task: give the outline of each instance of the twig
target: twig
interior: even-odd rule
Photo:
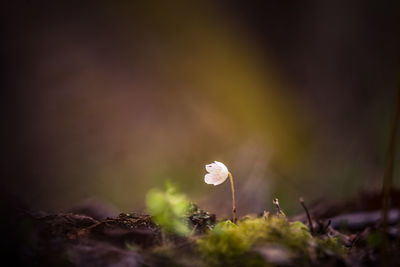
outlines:
[[[285,214],[280,207],[278,198],[274,198],[273,200],[273,204],[276,206],[278,214],[283,215],[285,218],[286,216]]]
[[[382,219],[383,233],[383,239],[382,248],[385,254],[386,253],[387,243],[388,212],[389,211],[391,190],[392,186],[393,166],[396,144],[396,136],[399,118],[400,110],[400,85],[398,88],[397,96],[391,128],[390,139],[387,153],[386,164],[383,178],[382,193],[383,197],[382,202],[382,213],[383,221]]]
[[[329,219],[327,224],[326,225],[323,230],[323,232],[327,232],[328,229],[331,224],[331,220]]]
[[[311,217],[309,213],[308,209],[305,204],[304,201],[304,200],[301,196],[299,200],[300,202],[300,203],[304,209],[306,213],[307,217],[310,227],[311,234],[312,233],[314,233],[313,223],[312,222]]]
[[[198,223],[196,223],[193,228],[190,234],[190,236],[193,236],[198,226]]]
[[[263,216],[262,217],[266,220],[267,220],[269,216],[269,212],[268,212],[264,210],[263,212]]]

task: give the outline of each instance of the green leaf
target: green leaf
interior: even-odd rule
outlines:
[[[187,214],[190,207],[190,203],[185,195],[178,193],[175,187],[168,182],[166,185],[166,190],[164,191],[157,189],[151,189],[147,194],[146,199],[146,203],[148,212],[152,215],[154,221],[166,232],[184,236],[188,235],[190,232],[187,220],[185,216]]]

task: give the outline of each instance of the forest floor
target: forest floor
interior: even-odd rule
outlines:
[[[198,240],[207,238],[208,232],[213,229],[218,221],[215,216],[197,208],[187,217],[192,226],[190,235],[186,237],[164,233],[149,215],[133,213],[122,213],[115,218],[96,219],[84,214],[65,213],[51,214],[30,210],[26,207],[17,209],[8,207],[7,216],[3,216],[2,252],[7,260],[12,261],[6,266],[193,266],[226,265],[228,260],[230,266],[382,266],[400,266],[399,226],[400,214],[398,209],[389,210],[387,226],[383,229],[381,217],[381,194],[365,193],[356,198],[334,203],[322,203],[309,207],[312,224],[312,229],[305,213],[287,219],[288,223],[298,221],[307,225],[308,237],[306,255],[306,260],[291,256],[297,247],[291,247],[289,252],[282,245],[275,245],[273,240],[268,239],[268,245],[253,251],[261,261],[254,261],[252,257],[241,260],[235,256],[227,258],[222,254],[204,254],[199,249]],[[324,248],[323,258],[317,248],[309,242],[313,240],[325,240],[333,235],[343,248],[340,252]],[[392,191],[392,207],[400,207],[400,191]],[[278,238],[285,238],[282,233],[278,231]],[[248,218],[239,218],[239,224]],[[265,213],[259,215],[259,219],[265,217]],[[236,242],[236,238],[225,242]],[[210,261],[206,257],[217,257]],[[382,234],[385,230],[387,238]]]

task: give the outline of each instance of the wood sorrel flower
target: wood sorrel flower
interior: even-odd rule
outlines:
[[[209,184],[213,184],[215,186],[223,183],[228,177],[229,172],[227,168],[223,163],[216,161],[213,163],[209,164],[205,166],[206,169],[209,173],[205,175],[205,183]]]
[[[236,208],[234,192],[234,185],[233,178],[227,167],[222,163],[217,161],[213,161],[215,162],[210,164],[205,165],[206,171],[207,169],[208,174],[206,174],[204,179],[205,183],[209,184],[213,184],[215,186],[221,184],[229,177],[230,179],[232,194],[232,203],[233,221],[235,224],[236,220]]]

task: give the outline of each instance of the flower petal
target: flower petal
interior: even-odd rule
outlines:
[[[209,184],[213,184],[214,185],[219,184],[220,180],[219,176],[216,174],[206,174],[204,179],[205,183]]]
[[[213,184],[214,186],[224,183],[225,181],[228,177],[229,176],[222,177],[224,176],[219,175],[218,178],[218,180],[214,183]]]
[[[214,163],[210,163],[212,164],[207,164],[205,167],[208,172],[211,173],[215,173],[220,171],[221,167],[218,165]]]
[[[223,163],[216,161],[215,160],[215,164],[219,166],[220,168],[219,172],[219,176],[225,181],[225,180],[228,176],[229,172],[227,168]]]

